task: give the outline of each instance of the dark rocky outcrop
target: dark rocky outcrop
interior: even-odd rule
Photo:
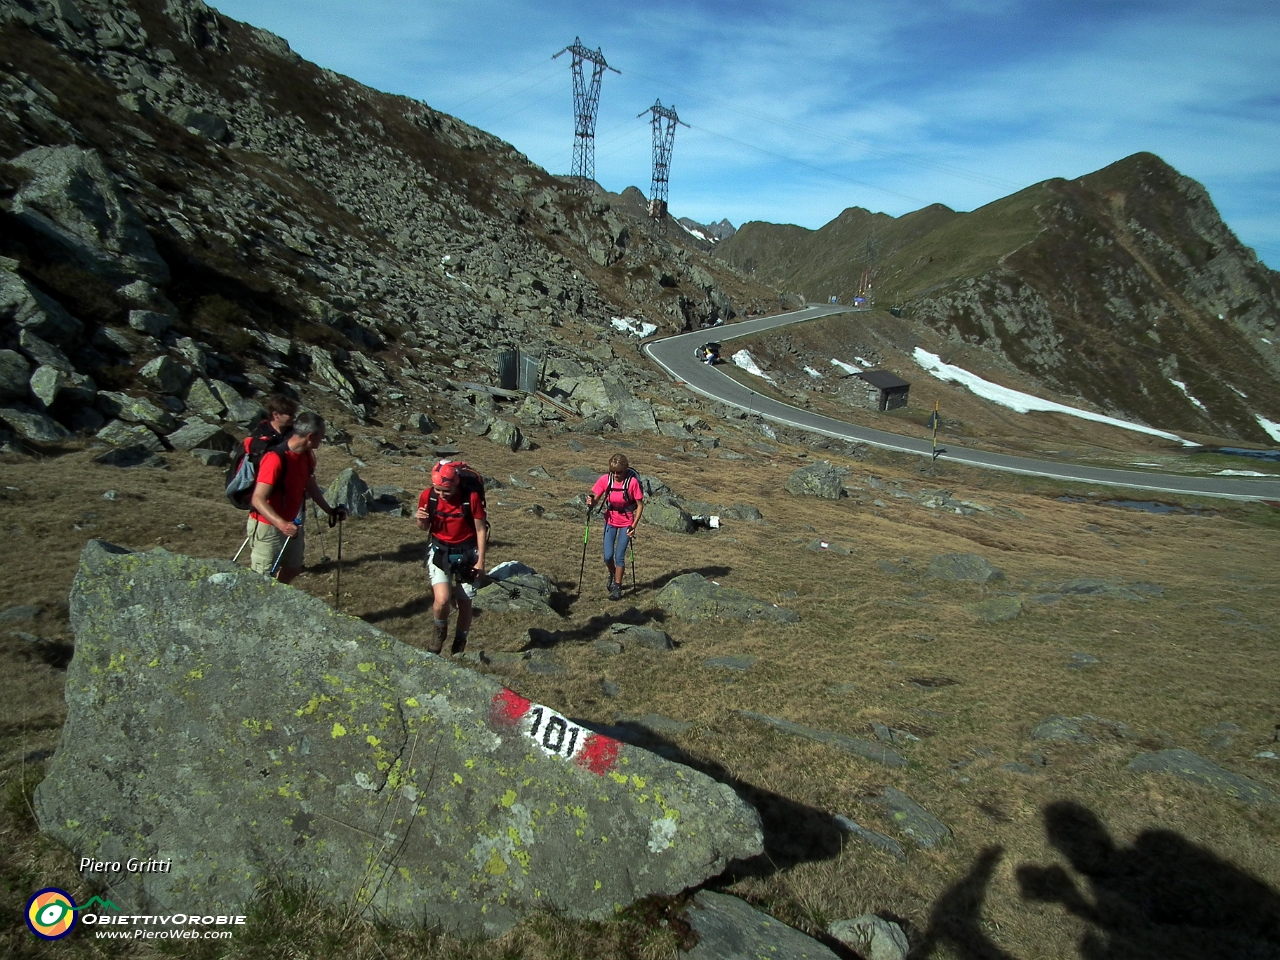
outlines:
[[[528,911],[549,907],[576,918],[606,919],[620,905],[650,894],[674,894],[763,849],[759,817],[730,788],[694,771],[598,734],[483,677],[412,648],[308,595],[223,561],[195,560],[156,550],[144,555],[92,540],[82,555],[70,602],[76,645],[66,684],[68,715],[60,745],[34,801],[41,828],[80,856],[109,861],[138,857],[172,861],[169,873],[91,876],[124,911],[159,912],[197,902],[212,913],[242,912],[263,880],[305,886],[323,901],[343,904],[400,925],[434,924],[469,935],[502,933]]]

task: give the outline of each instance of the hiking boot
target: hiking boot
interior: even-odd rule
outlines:
[[[436,654],[440,654],[443,648],[444,643],[447,638],[448,627],[445,623],[444,625],[434,625],[434,630],[432,638],[428,643],[427,649],[429,653]]]
[[[458,632],[455,636],[451,649],[451,656],[456,656],[462,653],[466,648],[468,633]]]
[[[620,600],[622,597],[622,588],[620,584],[615,581],[611,581],[609,587],[609,599],[614,600]]]

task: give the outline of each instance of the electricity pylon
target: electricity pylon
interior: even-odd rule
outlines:
[[[579,38],[575,36],[575,43],[554,55],[554,60],[567,51],[572,54],[571,69],[573,77],[575,117],[575,134],[571,174],[580,193],[590,193],[594,181],[594,139],[602,75],[606,69],[621,74],[618,70],[608,65],[600,49],[591,50],[583,45]],[[584,61],[592,62],[593,66],[590,82],[585,80],[582,67]]]
[[[653,106],[637,115],[642,116],[646,113],[651,113],[653,140],[653,168],[649,212],[651,218],[660,219],[666,215],[668,206],[669,172],[676,125],[690,126],[679,119],[675,106],[664,107],[658,98]]]

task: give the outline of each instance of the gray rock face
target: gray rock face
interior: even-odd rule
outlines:
[[[866,960],[904,960],[910,949],[909,940],[898,925],[873,914],[866,914],[851,920],[840,920],[829,925],[827,930],[829,934],[855,951]]]
[[[140,277],[161,285],[169,280],[169,269],[157,252],[141,218],[95,151],[68,147],[37,147],[17,157],[12,163],[31,172],[31,178],[20,187],[13,199],[13,214],[58,244],[84,268],[109,278],[131,280]]]
[[[20,330],[27,330],[52,343],[71,345],[83,332],[83,324],[72,316],[58,303],[28,283],[7,267],[16,262],[0,257],[0,320],[15,322]]]
[[[234,439],[217,426],[195,419],[176,431],[168,435],[166,439],[175,450],[186,451],[197,449],[204,449],[214,451],[227,452],[234,448]]]
[[[796,623],[801,618],[793,611],[758,599],[736,589],[719,586],[697,573],[688,573],[675,578],[668,582],[656,597],[657,604],[670,614],[688,620],[696,621],[714,618],[746,620],[766,620],[779,623]]]
[[[149,336],[159,338],[173,326],[173,317],[165,313],[148,310],[130,310],[128,318],[128,322],[131,329]]]
[[[926,574],[928,578],[954,582],[959,581],[970,581],[984,583],[1004,579],[1004,573],[979,555],[969,553],[936,555],[931,559]]]
[[[674,649],[674,643],[671,637],[663,631],[653,628],[636,625],[615,623],[610,627],[611,634],[614,638],[623,642],[628,647],[640,647],[649,649],[665,651]]]
[[[192,412],[211,417],[221,417],[226,410],[226,406],[214,391],[205,379],[197,379],[192,381],[183,399],[188,407]]]
[[[31,366],[22,355],[12,350],[0,350],[0,400],[21,400],[27,398]]]
[[[691,901],[687,914],[691,925],[699,938],[697,946],[680,956],[689,960],[757,960],[761,958],[776,958],[788,960],[836,960],[836,954],[820,942],[760,911],[738,898],[708,890],[701,890]]]
[[[549,603],[555,591],[554,581],[521,563],[503,563],[489,572],[493,582],[478,590],[473,602],[476,608],[493,612],[519,612],[541,616],[559,616]]]
[[[690,534],[696,530],[691,515],[668,497],[657,497],[646,500],[642,517],[642,523],[651,524],[667,532]]]
[[[517,425],[502,419],[496,419],[491,422],[488,433],[488,439],[493,443],[499,446],[505,447],[513,452],[519,450],[524,444],[524,436]]]
[[[951,835],[950,829],[906,794],[892,787],[884,787],[878,796],[865,799],[867,803],[884,807],[888,812],[896,826],[918,846],[925,849],[931,849],[944,843]]]
[[[329,504],[334,506],[341,504],[346,506],[351,517],[362,518],[369,514],[370,492],[368,485],[358,474],[354,468],[347,468],[340,472],[325,492],[325,497]]]
[[[267,878],[400,925],[436,924],[464,935],[498,935],[529,911],[553,904],[573,918],[606,919],[616,907],[650,894],[674,894],[763,849],[759,817],[729,787],[635,747],[592,733],[546,706],[529,702],[491,680],[404,645],[358,619],[341,616],[319,600],[224,561],[199,561],[157,550],[141,555],[92,540],[82,555],[70,602],[77,652],[67,674],[68,717],[61,742],[34,800],[42,829],[81,855],[103,860],[149,857],[172,860],[172,872],[111,877],[110,897],[123,911],[161,912],[197,901],[215,913],[240,912]]]
[[[226,140],[228,133],[228,126],[225,120],[215,115],[203,112],[184,106],[179,106],[172,113],[172,119],[180,125],[189,129],[193,129],[203,136],[216,141]]]
[[[864,826],[843,815],[835,815],[832,822],[842,830],[893,857],[900,862],[906,862],[906,852],[898,842],[892,838]]]
[[[1280,796],[1265,786],[1247,777],[1233,773],[1185,749],[1177,748],[1141,754],[1128,764],[1128,769],[1139,772],[1161,772],[1170,774],[1251,805],[1268,805],[1280,803]]]
[[[165,394],[176,395],[182,391],[191,377],[192,371],[184,365],[179,363],[168,356],[160,356],[147,363],[140,371],[140,375]]]
[[[139,398],[118,392],[100,391],[97,398],[99,408],[104,414],[134,423],[142,423],[162,433],[176,429],[176,423],[172,415],[145,398]]]
[[[1119,721],[1088,715],[1077,717],[1069,717],[1061,715],[1052,715],[1037,723],[1031,732],[1030,739],[1034,741],[1059,742],[1072,742],[1086,744],[1098,742],[1103,737],[1129,739],[1135,736],[1128,725]]]
[[[30,441],[54,443],[68,439],[70,435],[66,429],[46,414],[19,407],[0,408],[0,421],[5,423],[20,436]]]
[[[793,472],[783,486],[786,491],[798,496],[809,496],[834,500],[839,499],[843,494],[843,476],[839,469],[828,462],[824,461],[803,467]]]
[[[118,420],[113,420],[100,429],[96,434],[97,438],[118,447],[125,448],[140,446],[150,452],[157,453],[163,450],[163,444],[155,432],[143,424],[135,423],[128,423]]]
[[[1019,597],[1011,596],[999,596],[975,603],[966,605],[965,609],[972,614],[987,622],[1000,622],[1015,619],[1022,614],[1023,602]]]

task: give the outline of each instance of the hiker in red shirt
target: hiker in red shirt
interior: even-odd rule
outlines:
[[[246,455],[252,454],[251,445],[256,440],[260,441],[264,447],[272,447],[287,439],[298,411],[298,402],[278,393],[267,398],[264,404],[266,415],[251,428],[243,443]]]
[[[626,553],[629,542],[634,536],[643,511],[643,492],[638,474],[631,468],[627,457],[622,454],[614,454],[609,461],[609,472],[598,479],[587,498],[588,510],[592,509],[598,500],[604,499],[605,523],[603,554],[607,572],[609,598],[613,600],[621,599]]]
[[[346,518],[346,507],[331,508],[314,477],[316,462],[314,452],[325,438],[325,422],[318,414],[307,412],[297,417],[286,442],[264,453],[259,465],[246,532],[252,544],[251,569],[267,575],[280,557],[276,577],[282,583],[291,583],[302,571],[305,547],[304,529],[302,524],[304,501],[307,494],[328,515]]]
[[[439,654],[447,637],[451,600],[456,599],[458,614],[457,628],[451,654],[464,651],[472,619],[472,600],[476,592],[475,580],[484,573],[488,526],[482,489],[463,490],[461,464],[442,460],[432,470],[432,488],[422,491],[416,513],[417,527],[430,533],[426,559],[433,593],[434,631],[427,648],[429,652]]]

